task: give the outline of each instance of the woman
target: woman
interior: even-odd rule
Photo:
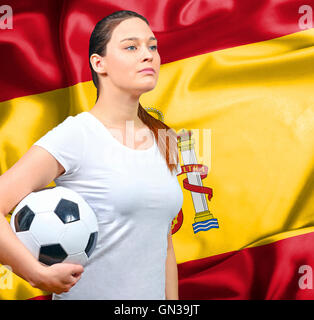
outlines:
[[[138,101],[142,93],[152,90],[156,86],[160,65],[160,57],[157,50],[157,42],[146,19],[137,13],[123,10],[115,12],[97,23],[90,37],[89,59],[93,81],[97,89],[97,101],[90,111],[67,117],[64,121],[37,141],[21,159],[0,177],[0,255],[0,263],[11,266],[15,273],[25,279],[33,286],[53,293],[53,299],[178,299],[178,289],[177,266],[171,238],[171,222],[182,206],[183,196],[176,175],[179,166],[175,132],[167,126],[147,113]],[[59,185],[70,188],[79,193],[90,205],[97,216],[99,232],[97,245],[84,270],[80,265],[63,263],[50,266],[41,265],[26,249],[11,230],[4,216],[29,193],[43,188],[53,180]],[[153,71],[140,71],[151,67]],[[166,144],[167,134],[170,140]]]

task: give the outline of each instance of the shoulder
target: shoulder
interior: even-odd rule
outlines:
[[[73,116],[71,115],[66,117],[63,121],[58,124],[61,125],[65,127],[72,127],[76,126],[81,122],[80,115],[81,114],[78,114]]]
[[[69,116],[61,122],[50,130],[43,136],[33,144],[41,147],[45,149],[62,165],[66,172],[61,176],[65,176],[75,172],[80,168],[83,157],[85,153],[86,145],[86,140],[85,136],[84,129],[80,120],[78,116]]]
[[[61,133],[67,132],[69,134],[81,134],[83,133],[84,125],[84,121],[82,121],[82,118],[79,113],[78,115],[73,116],[69,116],[66,118],[55,127],[54,129],[59,129],[57,130]]]
[[[84,127],[81,120],[79,116],[68,116],[68,117],[48,131],[40,139],[35,142],[35,144],[43,144],[47,146],[55,146],[59,148],[63,148],[65,150],[70,149],[72,150],[76,148],[80,150],[85,142],[85,138]]]

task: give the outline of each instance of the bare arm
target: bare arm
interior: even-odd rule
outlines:
[[[2,264],[10,266],[13,270],[13,272],[22,278],[27,281],[33,286],[38,282],[41,277],[41,273],[43,268],[27,249],[25,247],[22,242],[18,239],[12,230],[4,215],[0,213],[0,260]]]
[[[167,251],[166,268],[166,300],[179,300],[178,291],[178,273],[176,259],[174,250],[172,242],[172,233],[170,229],[170,233],[168,235],[168,247]]]
[[[17,204],[31,192],[40,190],[46,186],[57,177],[63,173],[64,169],[60,163],[48,152],[39,146],[32,146],[24,156],[19,159],[15,164],[0,177],[0,263],[11,267],[14,273],[27,281],[33,286],[47,291],[59,293],[67,291],[78,281],[83,270],[81,266],[69,264],[58,264],[48,267],[41,264],[36,260],[14,233],[11,228],[5,217]]]

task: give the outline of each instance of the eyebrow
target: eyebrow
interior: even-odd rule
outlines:
[[[120,41],[121,42],[129,40],[139,40],[139,38],[137,37],[128,37],[130,38],[126,38]],[[148,39],[151,40],[158,40],[154,37],[152,36]]]

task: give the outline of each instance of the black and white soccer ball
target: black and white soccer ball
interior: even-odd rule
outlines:
[[[95,248],[97,242],[98,230],[98,225],[96,215],[86,201],[76,192],[68,188],[57,186],[30,193],[16,206],[11,217],[10,224],[17,236],[34,256],[38,260],[43,264],[50,265],[57,263],[65,262],[85,265]]]

